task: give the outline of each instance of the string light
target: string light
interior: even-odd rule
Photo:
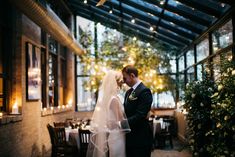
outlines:
[[[87,4],[87,0],[84,0],[84,4]]]
[[[135,23],[135,19],[132,19],[131,22],[134,23]]]

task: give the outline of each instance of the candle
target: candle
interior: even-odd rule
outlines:
[[[19,114],[18,107],[17,103],[15,103],[12,108],[12,114]]]

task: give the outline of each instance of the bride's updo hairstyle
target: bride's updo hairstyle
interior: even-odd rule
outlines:
[[[118,84],[122,84],[123,82],[123,77],[121,73],[120,72],[116,72],[115,78]]]

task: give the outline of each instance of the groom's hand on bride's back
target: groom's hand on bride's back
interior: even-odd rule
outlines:
[[[120,127],[117,121],[108,121],[107,124],[108,129],[112,130],[115,129],[120,128]]]

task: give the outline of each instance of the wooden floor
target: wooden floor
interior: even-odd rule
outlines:
[[[174,145],[173,149],[167,144],[165,148],[161,148],[160,150],[160,148],[154,149],[151,155],[151,157],[192,157],[192,153],[190,152],[189,147],[185,146],[183,143],[176,139],[173,140],[173,145]]]

